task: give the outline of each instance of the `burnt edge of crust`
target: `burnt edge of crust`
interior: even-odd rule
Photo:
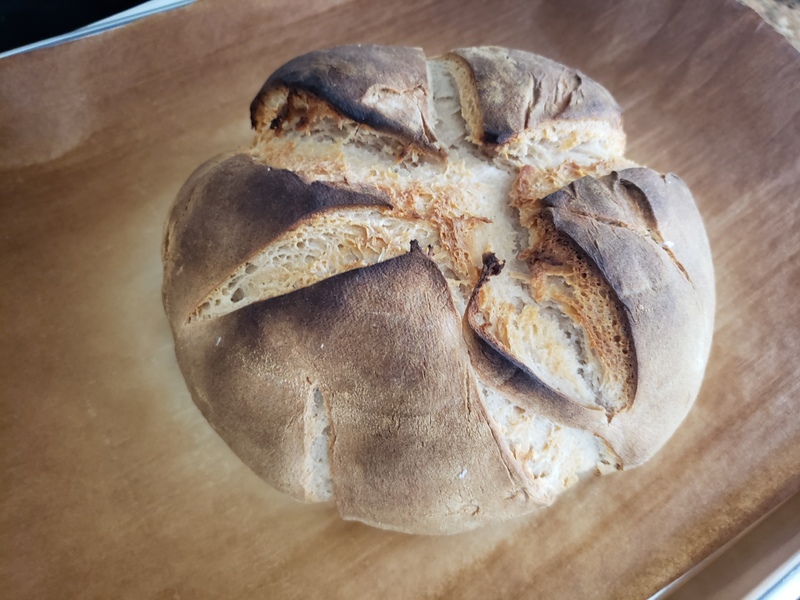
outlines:
[[[192,189],[169,231],[170,237],[168,251],[171,268],[180,272],[181,265],[189,263],[207,264],[216,253],[219,261],[220,246],[230,231],[231,218],[223,218],[225,214],[231,215],[248,226],[240,229],[235,246],[221,268],[216,270],[221,278],[197,298],[185,321],[190,323],[198,308],[239,264],[246,262],[291,228],[315,215],[345,208],[373,207],[377,210],[390,210],[394,207],[383,195],[366,190],[359,191],[320,181],[307,182],[292,171],[272,168],[254,161],[248,155],[236,154],[216,164],[204,174],[200,191]],[[234,174],[242,182],[232,190],[227,180]],[[165,280],[169,286],[175,284],[174,276]],[[223,193],[211,193],[217,188]],[[195,208],[188,212],[190,204]],[[206,225],[197,226],[200,221]]]
[[[288,61],[271,74],[251,103],[250,112],[251,127],[256,131],[260,125],[259,113],[267,96],[274,91],[286,89],[287,101],[278,114],[268,125],[271,130],[279,129],[282,122],[292,111],[291,100],[296,94],[306,94],[323,103],[336,113],[357,123],[396,138],[407,145],[416,147],[427,154],[441,158],[447,153],[438,145],[433,126],[433,116],[427,113],[431,91],[425,54],[421,49],[401,46],[355,45],[337,47],[308,53]],[[393,117],[385,111],[369,106],[362,101],[366,92],[375,86],[383,86],[394,93],[407,94],[421,89],[425,102],[419,107],[422,124],[420,128],[412,128],[404,121]]]

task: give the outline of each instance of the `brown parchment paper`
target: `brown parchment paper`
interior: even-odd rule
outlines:
[[[731,0],[440,1],[290,0],[224,2],[208,0],[87,39],[0,60],[0,595],[6,598],[645,598],[678,577],[800,488],[800,313],[800,55],[751,11]],[[165,213],[178,188],[194,167],[213,154],[249,141],[247,106],[267,75],[284,60],[313,48],[355,42],[419,45],[432,55],[460,45],[498,44],[536,51],[579,68],[608,87],[623,105],[632,159],[683,176],[695,193],[709,232],[717,273],[718,307],[715,343],[701,396],[684,425],[660,454],[643,468],[582,483],[549,509],[528,517],[455,537],[415,537],[340,521],[331,507],[301,505],[274,491],[245,468],[198,414],[181,379],[161,303],[159,249]]]

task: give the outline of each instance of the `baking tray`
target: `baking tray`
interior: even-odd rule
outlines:
[[[207,0],[79,41],[0,60],[0,383],[0,554],[2,593],[9,598],[425,598],[644,598],[684,574],[800,489],[800,419],[798,413],[800,338],[800,212],[800,59],[797,52],[754,13],[731,0],[440,1],[370,2],[365,0],[243,1],[235,3]],[[179,372],[160,296],[160,242],[167,209],[180,185],[196,165],[217,152],[249,142],[248,104],[268,74],[282,62],[309,49],[354,42],[420,45],[431,55],[465,45],[500,44],[539,52],[581,69],[608,87],[623,105],[631,158],[655,169],[678,172],[693,189],[708,229],[716,266],[718,301],[715,341],[702,393],[685,423],[663,450],[644,467],[580,484],[549,509],[506,523],[451,537],[414,537],[341,521],[332,506],[299,504],[277,492],[250,472],[208,426],[192,403]]]

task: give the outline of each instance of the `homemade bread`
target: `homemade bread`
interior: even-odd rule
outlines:
[[[165,306],[175,338],[177,357],[194,400],[213,427],[258,475],[301,501],[333,501],[344,518],[411,533],[453,533],[546,506],[584,475],[638,466],[659,450],[682,422],[699,391],[710,347],[715,302],[711,256],[701,219],[688,188],[674,175],[661,175],[627,161],[620,109],[608,91],[582,73],[530,53],[493,47],[460,49],[429,61],[419,48],[352,46],[308,53],[285,64],[269,77],[250,107],[255,136],[251,147],[210,160],[189,177],[170,212],[163,245]]]

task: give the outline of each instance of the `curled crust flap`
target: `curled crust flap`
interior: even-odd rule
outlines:
[[[237,154],[213,159],[199,168],[182,188],[169,216],[163,251],[165,269],[164,294],[165,306],[171,319],[186,318],[213,286],[223,280],[229,273],[296,223],[323,211],[349,206],[372,206],[390,208],[388,202],[378,197],[340,188],[320,182],[306,183],[294,173],[256,163],[246,154]]]
[[[586,177],[544,199],[541,204],[576,215],[583,214],[597,221],[638,232],[652,251],[668,258],[673,268],[668,271],[676,280],[679,273],[692,289],[691,296],[699,307],[706,324],[703,332],[709,345],[713,326],[715,303],[714,275],[708,238],[695,202],[685,183],[675,174],[662,175],[651,169],[638,167],[621,170],[599,180]]]
[[[430,110],[430,93],[425,55],[420,48],[356,45],[311,52],[289,61],[271,75],[250,105],[251,122],[254,129],[279,126],[281,106],[277,111],[268,107],[272,93],[290,96],[295,93],[306,93],[325,103],[338,114],[377,131],[390,134],[408,145],[433,154],[442,154],[434,133]]]
[[[609,120],[617,126],[621,126],[621,111],[613,97],[606,89],[580,72],[532,53],[496,47],[477,47],[453,50],[447,57],[467,66],[477,102],[477,113],[473,119],[468,119],[472,136],[476,142],[491,146],[506,144],[521,133],[553,119],[577,120],[590,119]]]
[[[699,390],[708,354],[713,326],[713,293],[693,285],[690,273],[662,243],[657,212],[669,220],[679,208],[665,208],[671,201],[680,207],[691,199],[685,187],[669,177],[652,176],[644,169],[631,169],[600,179],[586,177],[547,197],[541,203],[540,218],[549,221],[554,229],[574,243],[589,263],[599,271],[627,318],[635,355],[636,395],[630,406],[608,418],[603,412],[582,406],[549,390],[481,327],[475,311],[474,300],[485,280],[477,287],[466,313],[473,357],[480,372],[499,384],[504,391],[539,410],[548,417],[571,426],[587,429],[606,440],[627,469],[648,460],[668,439],[683,420]],[[704,237],[693,242],[696,255],[690,272],[710,272],[711,266],[710,251]],[[677,221],[668,222],[671,234],[679,240]],[[685,225],[690,231],[699,225],[690,219]],[[633,196],[629,186],[638,181]]]
[[[322,394],[331,424],[331,473],[335,500],[342,516],[386,528],[418,533],[450,533],[474,527],[485,521],[507,518],[532,509],[517,467],[499,444],[484,412],[447,285],[435,264],[416,247],[407,255],[330,278],[301,290],[251,305],[200,325],[179,327],[179,361],[205,416],[252,469],[297,497],[305,497],[290,475],[303,470],[303,411],[316,389]]]

